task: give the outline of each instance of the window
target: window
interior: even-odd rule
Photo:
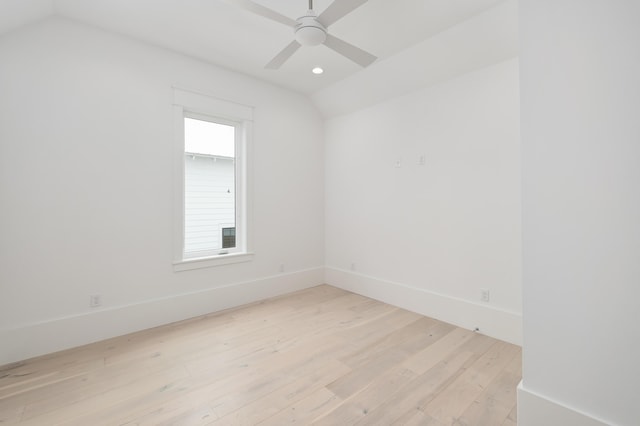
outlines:
[[[175,271],[247,261],[251,259],[249,239],[250,234],[247,204],[248,194],[247,152],[250,146],[251,108],[190,92],[174,89],[176,129],[176,235],[174,267]]]
[[[235,228],[236,214],[236,202],[235,155],[236,135],[239,131],[233,123],[208,121],[214,119],[191,118],[187,113],[184,119],[185,144],[184,163],[184,259],[197,258],[229,253],[229,249],[235,249],[235,240],[233,245],[224,245],[221,236],[222,229]]]
[[[235,247],[235,227],[230,227],[232,228],[222,228],[222,248],[230,248]]]

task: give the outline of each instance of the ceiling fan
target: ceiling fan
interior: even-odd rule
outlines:
[[[294,20],[277,12],[265,7],[250,0],[227,0],[244,9],[264,17],[286,25],[292,27],[296,38],[271,60],[264,68],[271,69],[278,69],[285,62],[302,46],[314,46],[323,44],[333,50],[363,67],[367,66],[375,61],[377,57],[328,33],[327,28],[334,23],[363,4],[368,0],[336,0],[318,16],[313,10],[313,0],[309,0],[309,9],[306,14]]]

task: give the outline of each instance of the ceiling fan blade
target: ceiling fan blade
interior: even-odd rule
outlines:
[[[297,23],[296,21],[290,18],[268,8],[249,0],[228,0],[226,1],[239,7],[264,17],[283,24],[292,27],[294,27]]]
[[[344,41],[329,34],[328,33],[324,44],[328,47],[363,67],[366,67],[375,61],[377,57],[363,50]]]
[[[271,69],[279,69],[281,65],[289,59],[301,46],[301,44],[294,40],[288,45],[269,62],[264,68]]]
[[[323,26],[328,27],[349,13],[367,2],[369,0],[334,0],[332,4],[330,5],[319,15],[318,20]]]

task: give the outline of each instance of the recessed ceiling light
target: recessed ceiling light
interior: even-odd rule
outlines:
[[[319,67],[316,67],[312,69],[312,73],[319,75],[323,73],[324,72],[323,68]]]

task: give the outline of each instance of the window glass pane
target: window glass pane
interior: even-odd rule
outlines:
[[[189,118],[185,118],[185,241],[184,250],[185,258],[211,255],[224,248],[235,247],[235,238],[231,247],[228,237],[224,242],[223,229],[235,228],[235,160],[234,156],[235,138],[235,127],[233,126]]]
[[[185,127],[185,152],[220,156],[225,157],[235,157],[235,141],[234,137],[235,131],[235,126],[227,125],[189,118],[185,118],[184,129]]]
[[[222,231],[222,247],[225,248],[231,248],[236,246],[235,241],[235,227],[231,228],[223,228]]]

